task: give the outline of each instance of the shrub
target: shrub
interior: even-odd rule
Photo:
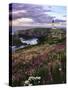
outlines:
[[[39,68],[35,70],[34,75],[35,76],[40,76],[41,78],[41,84],[45,84],[48,78],[48,73],[49,75],[48,68],[47,66],[41,66],[43,67],[39,67]]]
[[[60,62],[56,63],[58,62],[54,62],[52,65],[52,73],[53,83],[62,83],[62,73],[61,75],[62,71],[61,64],[58,63]]]

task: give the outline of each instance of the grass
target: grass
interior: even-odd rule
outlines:
[[[42,38],[41,41],[41,43],[37,44],[39,45],[29,46],[23,49],[18,50],[14,53],[12,55],[12,63],[13,61],[12,68],[13,73],[12,71],[13,81],[12,79],[13,83],[13,86],[19,86],[23,85],[24,87],[25,80],[26,82],[29,78],[29,77],[33,76],[34,77],[41,77],[41,79],[39,85],[49,84],[65,83],[66,81],[66,57],[65,42],[66,38],[65,40],[65,34],[63,38],[63,35],[61,39],[60,39],[58,34],[58,37],[53,38],[52,36],[47,37],[47,39],[43,38],[45,39]],[[38,84],[39,83],[32,81],[33,83],[32,82],[32,86],[34,82],[34,85],[38,85]],[[57,32],[57,31],[58,30],[54,31]],[[43,40],[43,44],[42,42]]]

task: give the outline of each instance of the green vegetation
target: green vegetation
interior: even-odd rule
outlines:
[[[18,36],[17,35],[13,35],[12,38],[12,45],[19,46],[22,44]]]

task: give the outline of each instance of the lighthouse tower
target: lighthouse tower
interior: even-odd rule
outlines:
[[[52,29],[56,29],[55,24],[55,19],[53,19],[52,22]]]

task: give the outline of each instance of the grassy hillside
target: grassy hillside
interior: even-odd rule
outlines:
[[[43,33],[42,36],[40,33],[41,37],[39,40],[39,43],[38,44],[33,46],[29,46],[25,48],[18,50],[14,53],[12,55],[12,84],[13,86],[28,85],[26,86],[31,85],[39,85],[61,83],[65,83],[66,81],[66,45],[65,47],[66,43],[65,44],[66,40],[65,31],[59,29],[59,30],[57,29],[53,30],[53,29],[48,32],[48,30],[47,33],[48,33],[47,36]],[[37,34],[35,35],[39,35],[36,33],[39,31],[33,31]],[[39,30],[41,32],[44,32],[44,29],[43,31]],[[38,82],[38,80],[39,76],[40,78]],[[30,34],[32,35],[35,33]]]

